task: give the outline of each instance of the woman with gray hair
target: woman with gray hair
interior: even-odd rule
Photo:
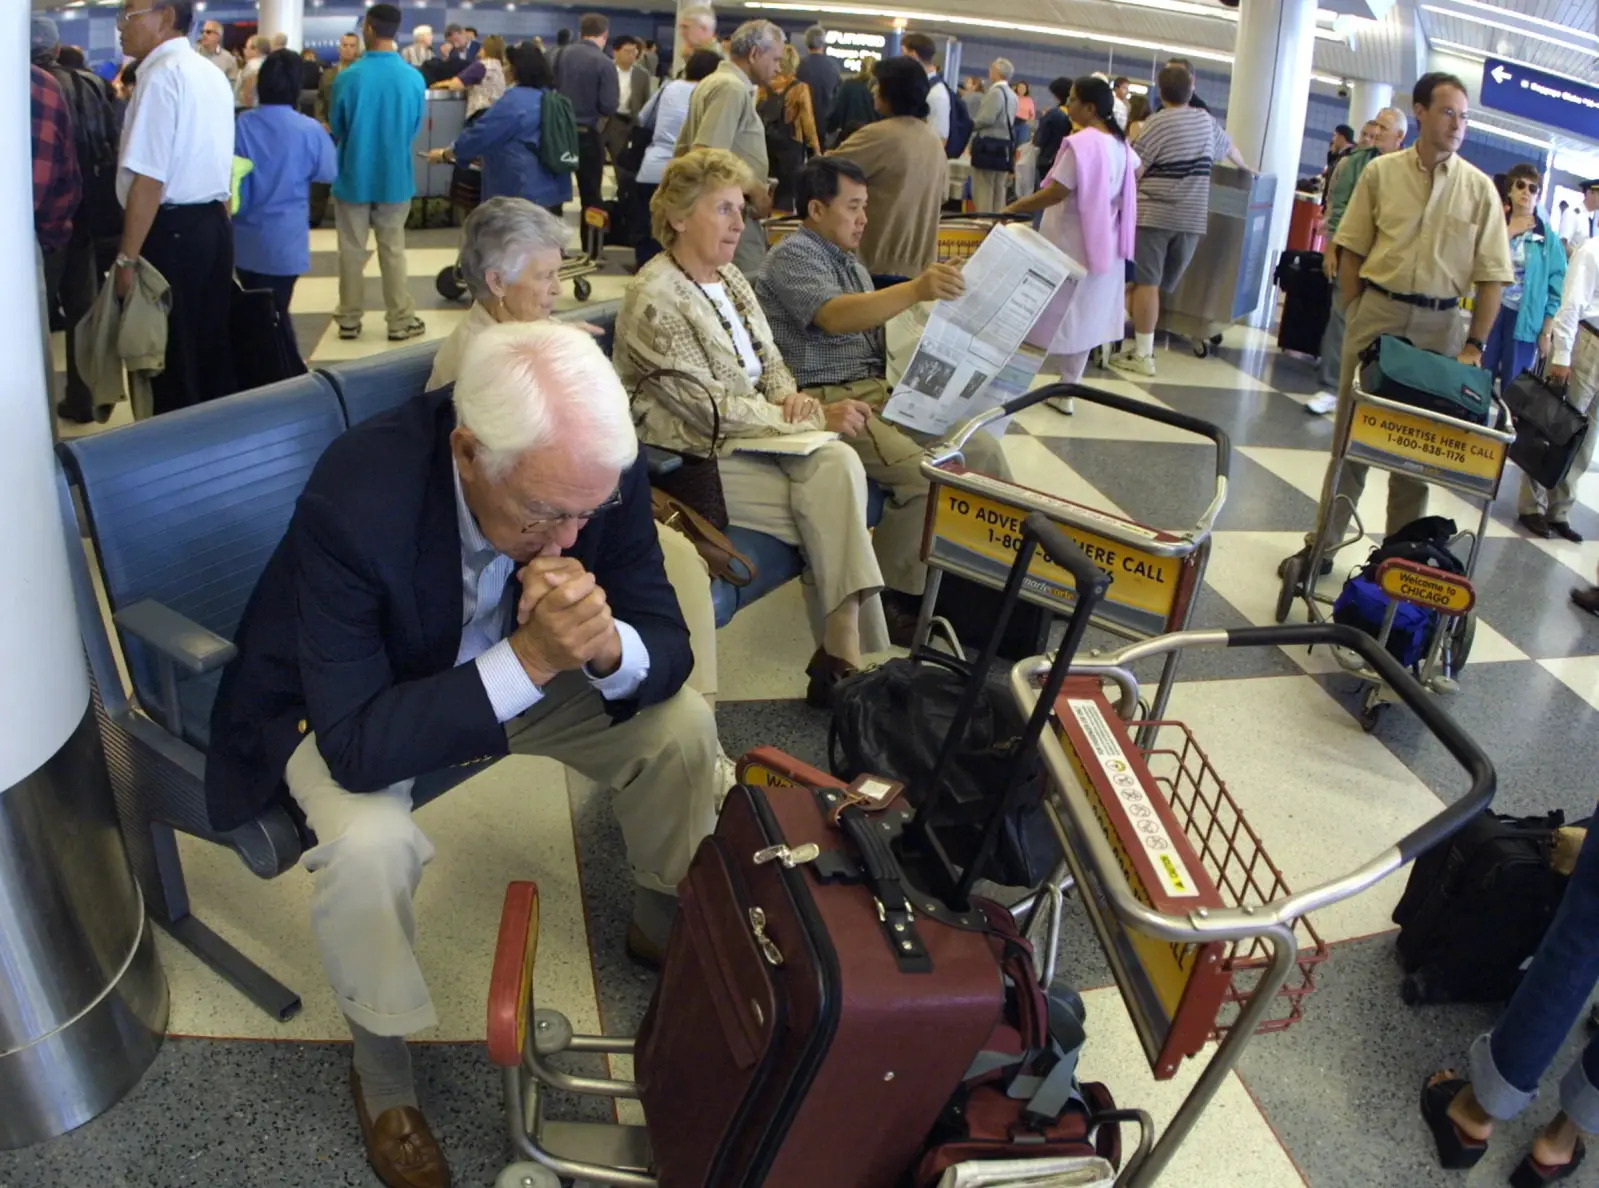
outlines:
[[[523,198],[495,197],[479,205],[465,222],[458,266],[473,303],[464,320],[439,347],[427,385],[429,391],[456,381],[474,340],[485,330],[499,323],[544,321],[552,315],[559,292],[559,271],[568,233],[563,221]],[[668,578],[673,587],[688,627],[696,664],[687,684],[714,706],[717,687],[716,630],[708,567],[691,541],[678,531],[656,524]],[[598,328],[583,326],[598,336]]]

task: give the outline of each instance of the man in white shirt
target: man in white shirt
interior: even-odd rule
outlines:
[[[1566,400],[1588,416],[1589,428],[1563,480],[1553,488],[1542,488],[1523,475],[1517,514],[1541,513],[1551,524],[1567,525],[1570,511],[1575,504],[1577,483],[1587,471],[1594,454],[1599,428],[1594,424],[1599,407],[1599,323],[1583,324],[1585,320],[1599,319],[1599,237],[1591,237],[1573,254],[1565,278],[1561,304],[1550,326],[1551,343],[1546,376],[1550,384],[1566,386]],[[1573,592],[1573,601],[1599,615],[1599,588],[1583,592]],[[1570,527],[1559,534],[1569,539],[1581,539]]]
[[[612,41],[618,86],[618,109],[605,120],[603,139],[613,165],[626,147],[633,128],[648,101],[651,88],[651,76],[639,63],[643,42],[632,35],[622,35]],[[630,179],[618,176],[619,185]]]
[[[1584,199],[1582,207],[1577,210],[1573,229],[1568,241],[1568,248],[1574,253],[1589,240],[1599,234],[1599,179],[1594,179],[1580,184]]]
[[[907,33],[902,38],[901,43],[903,52],[921,64],[929,79],[927,102],[929,111],[926,122],[947,146],[950,132],[950,114],[951,92],[943,80],[935,64],[936,46],[931,37],[921,33]]]
[[[138,80],[123,125],[116,190],[124,211],[124,226],[113,274],[117,296],[124,297],[132,290],[139,259],[146,259],[168,282],[172,296],[164,370],[151,381],[154,412],[158,414],[233,392],[233,370],[228,342],[228,318],[233,280],[233,244],[227,204],[231,189],[234,136],[233,94],[225,76],[191,47],[187,39],[193,12],[192,0],[146,0],[146,7],[125,8],[117,16],[123,51],[138,62]]]
[[[1113,97],[1113,114],[1118,126],[1125,133],[1129,120],[1130,80],[1124,76],[1119,76],[1114,80],[1112,89]]]
[[[234,55],[222,46],[223,31],[219,21],[209,20],[204,23],[196,48],[197,52],[224,72],[230,82],[236,80],[239,68],[237,60]]]

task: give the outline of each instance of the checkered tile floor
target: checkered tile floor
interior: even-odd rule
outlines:
[[[340,1077],[343,1057],[317,1042],[344,1037],[306,929],[308,881],[297,872],[262,885],[213,846],[183,842],[196,912],[306,995],[306,1013],[287,1026],[267,1022],[175,945],[161,946],[173,993],[173,1031],[207,1038],[173,1044],[127,1103],[71,1136],[29,1152],[0,1155],[0,1187],[75,1188],[79,1183],[369,1184]],[[1400,1188],[1501,1182],[1550,1108],[1542,1103],[1502,1132],[1485,1162],[1468,1179],[1437,1171],[1414,1104],[1424,1075],[1461,1062],[1471,1039],[1495,1014],[1486,1007],[1408,1008],[1401,1003],[1388,916],[1403,887],[1403,874],[1316,918],[1332,949],[1299,1027],[1255,1041],[1160,1183],[1175,1188],[1312,1185],[1317,1188]],[[621,956],[627,897],[620,839],[604,804],[539,760],[505,762],[418,814],[439,850],[419,900],[420,945],[442,1018],[419,1065],[424,1101],[464,1183],[489,1183],[504,1160],[494,1075],[477,1048],[499,895],[507,878],[537,878],[545,888],[546,935],[540,956],[540,1003],[568,1010],[581,1025],[631,1031],[646,1004],[651,983]],[[1185,659],[1169,712],[1189,723],[1294,887],[1348,872],[1463,791],[1454,765],[1403,710],[1392,710],[1372,735],[1357,724],[1355,683],[1325,656],[1277,649],[1197,653]],[[1599,570],[1599,475],[1584,478],[1573,523],[1591,542],[1531,541],[1514,527],[1515,473],[1493,509],[1476,575],[1480,617],[1473,653],[1446,708],[1486,747],[1497,767],[1502,811],[1591,813],[1599,751],[1599,622],[1570,606],[1566,593]],[[1192,625],[1211,628],[1271,623],[1278,590],[1275,567],[1311,526],[1332,424],[1301,409],[1315,386],[1310,362],[1278,353],[1265,332],[1234,327],[1215,357],[1197,360],[1180,341],[1160,349],[1154,381],[1091,371],[1086,382],[1220,423],[1233,438],[1232,483]],[[1040,407],[1018,417],[1004,445],[1022,483],[1163,528],[1192,524],[1211,494],[1210,446],[1173,430],[1080,402],[1074,418]],[[721,731],[728,752],[770,743],[825,764],[825,719],[800,701],[810,644],[797,587],[791,584],[743,613],[720,633]],[[1152,1082],[1105,963],[1080,916],[1071,917],[1062,967],[1087,991],[1090,1037],[1083,1070],[1164,1122],[1199,1071],[1192,1060],[1173,1083]],[[369,262],[366,335],[341,343],[330,321],[337,288],[331,229],[313,234],[314,267],[295,293],[295,326],[313,363],[385,350],[375,258]],[[463,312],[434,293],[432,275],[452,259],[457,232],[437,229],[410,236],[411,286],[431,337],[448,333]],[[1361,508],[1366,524],[1381,528],[1385,476],[1374,472]],[[1472,526],[1477,515],[1460,500],[1437,494],[1432,507]],[[594,301],[620,296],[625,275],[596,276]],[[295,1144],[260,1139],[292,1127]],[[1570,1062],[1570,1045],[1547,1084]]]

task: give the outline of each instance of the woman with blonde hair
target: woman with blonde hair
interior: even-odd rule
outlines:
[[[652,231],[664,250],[639,271],[626,293],[616,326],[614,361],[625,386],[633,394],[641,441],[696,457],[715,456],[731,525],[773,535],[800,549],[808,566],[801,580],[818,646],[807,667],[807,702],[825,708],[838,681],[858,670],[865,652],[882,650],[888,641],[879,594],[884,584],[866,524],[867,480],[858,455],[842,441],[829,441],[806,454],[739,452],[737,445],[797,432],[829,430],[852,437],[864,427],[870,409],[854,400],[824,404],[799,392],[749,283],[731,262],[744,227],[744,191],[752,182],[746,166],[728,151],[698,148],[670,162],[651,202]]]
[[[809,156],[821,152],[810,86],[795,79],[799,63],[798,53],[791,43],[783,47],[778,72],[770,83],[757,89],[757,110],[764,126],[770,172],[778,180],[773,201],[774,211],[794,212],[794,186],[799,173]]]

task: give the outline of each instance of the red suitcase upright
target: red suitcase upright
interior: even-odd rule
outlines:
[[[978,907],[969,905],[970,884],[991,852],[1006,805],[996,811],[988,842],[965,873],[937,863],[938,841],[920,830],[907,803],[896,795],[884,805],[857,803],[839,780],[764,748],[747,756],[713,835],[702,844],[679,891],[679,908],[659,985],[638,1037],[637,1069],[660,1188],[890,1188],[902,1181],[1004,1014],[1003,940]],[[1042,540],[1051,559],[1073,571],[1082,598],[1026,738],[1036,742],[1068,663],[1109,580],[1043,517],[1028,517],[1028,538],[1007,585],[1007,606],[1013,606],[1036,542]],[[935,893],[912,886],[899,854],[915,854],[917,877]],[[985,662],[1006,626],[1003,611]]]

